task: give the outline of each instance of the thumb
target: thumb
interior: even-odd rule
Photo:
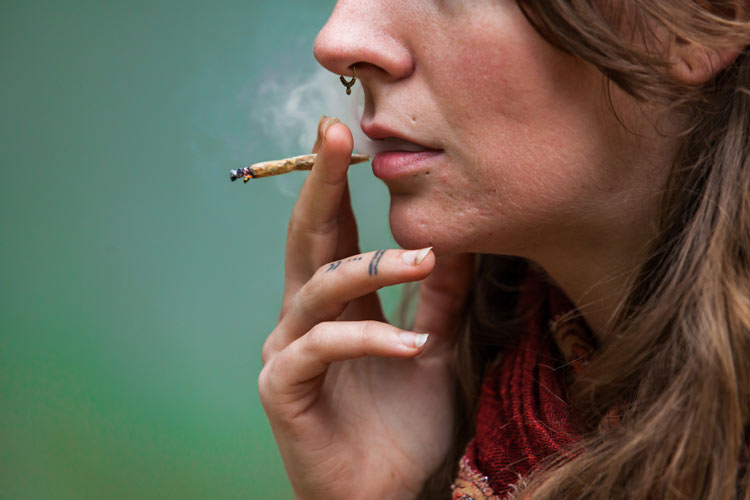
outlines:
[[[421,284],[417,309],[413,329],[418,332],[430,332],[434,337],[447,340],[456,330],[462,318],[461,315],[473,282],[475,254],[459,254],[451,256],[437,258],[434,270]]]

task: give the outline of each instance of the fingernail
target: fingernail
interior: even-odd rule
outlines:
[[[313,147],[313,152],[318,150],[322,144],[324,135],[323,135],[322,131],[324,123],[329,117],[325,115],[322,115],[319,121],[317,129],[317,135],[315,143]]]
[[[433,247],[428,247],[422,249],[416,250],[412,250],[402,253],[402,258],[405,263],[409,265],[419,265],[424,259]]]
[[[419,251],[419,253],[417,256],[416,261],[416,265],[417,265],[421,264],[430,251],[431,251],[432,247],[428,247]]]
[[[327,118],[323,125],[322,130],[322,140],[321,145],[325,143],[325,142],[327,131],[330,127],[331,126],[336,123],[340,123],[339,119],[335,117],[327,117]]]
[[[412,332],[405,331],[400,334],[400,339],[402,343],[408,347],[417,349],[422,347],[426,342],[429,336],[430,335],[425,333],[421,334],[416,334]]]

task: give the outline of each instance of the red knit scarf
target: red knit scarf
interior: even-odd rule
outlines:
[[[526,280],[518,308],[518,317],[527,318],[526,331],[517,346],[505,350],[498,361],[488,368],[483,380],[476,422],[476,436],[470,443],[461,461],[459,473],[453,485],[453,500],[502,498],[551,455],[562,453],[580,439],[566,401],[566,379],[571,370],[579,371],[591,349],[591,336],[575,308],[559,289],[545,283],[539,275],[534,273]]]

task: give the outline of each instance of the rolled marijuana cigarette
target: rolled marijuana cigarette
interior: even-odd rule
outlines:
[[[284,174],[296,170],[311,170],[318,154],[309,154],[277,160],[258,163],[239,169],[230,169],[230,180],[234,181],[242,177],[245,183],[253,178],[270,176]],[[370,157],[366,155],[356,154],[352,154],[350,164],[355,164],[369,161]]]

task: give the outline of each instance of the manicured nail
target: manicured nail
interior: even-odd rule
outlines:
[[[421,348],[426,342],[430,334],[416,334],[412,332],[405,331],[400,334],[400,338],[402,343],[408,347],[413,348]]]
[[[428,247],[422,249],[416,250],[412,250],[402,253],[402,258],[405,263],[409,265],[419,265],[424,259],[433,247]]]
[[[422,263],[422,262],[428,254],[431,251],[432,247],[428,247],[423,249],[422,249],[417,256],[416,260],[416,264],[418,265]]]
[[[433,247],[427,247],[420,250],[408,250],[400,255],[402,260],[411,266],[417,266],[422,263],[422,262],[427,255]]]

